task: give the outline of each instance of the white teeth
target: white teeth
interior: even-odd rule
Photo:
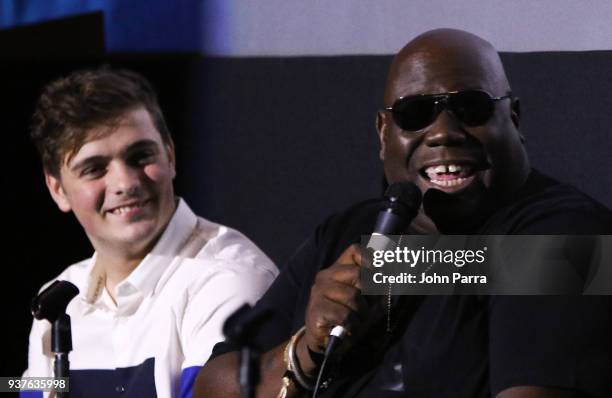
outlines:
[[[463,170],[463,168],[461,165],[451,164],[449,165],[445,165],[431,166],[426,168],[425,171],[428,174],[437,174],[451,172],[457,172]]]
[[[448,180],[436,180],[432,179],[431,181],[433,184],[445,187],[451,187],[459,185],[463,183],[466,179],[467,178],[456,178],[458,179]]]
[[[140,207],[143,205],[140,203],[138,204],[127,206],[123,206],[112,210],[112,213],[117,214],[124,214],[135,208]]]
[[[446,171],[446,166],[444,165],[440,165],[438,166],[433,166],[427,167],[425,171],[426,173],[432,175],[430,174],[445,173]]]

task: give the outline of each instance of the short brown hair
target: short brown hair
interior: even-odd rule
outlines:
[[[114,70],[107,66],[96,69],[77,71],[65,77],[53,81],[45,86],[36,106],[31,123],[31,137],[40,154],[45,171],[58,177],[63,161],[71,158],[92,137],[91,130],[96,127],[107,126],[111,127],[127,112],[141,106],[148,111],[154,124],[165,143],[171,142],[171,137],[157,100],[157,96],[151,85],[143,76],[129,70]]]

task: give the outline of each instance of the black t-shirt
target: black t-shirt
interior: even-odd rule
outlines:
[[[549,386],[580,391],[592,397],[612,397],[612,299],[607,296],[401,296],[394,334],[386,334],[384,328],[372,331],[367,339],[348,353],[340,365],[340,374],[322,396],[327,397],[463,397],[493,397],[506,388],[521,385]],[[317,271],[331,265],[348,246],[371,232],[381,205],[380,200],[363,202],[327,219],[299,249],[255,307],[254,311],[271,310],[271,317],[264,322],[252,339],[263,352],[284,342],[303,325],[311,287]],[[612,216],[607,209],[568,185],[563,185],[533,170],[527,182],[517,195],[496,211],[476,232],[482,234],[607,234],[612,230]],[[215,347],[212,357],[236,348],[221,342]]]

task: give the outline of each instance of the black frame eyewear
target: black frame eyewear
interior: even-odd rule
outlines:
[[[385,107],[384,110],[392,113],[393,120],[397,126],[406,131],[415,131],[420,130],[432,124],[443,110],[448,110],[460,121],[468,126],[479,126],[484,124],[490,119],[494,112],[494,103],[507,98],[512,98],[512,93],[497,97],[492,96],[484,90],[475,89],[435,94],[424,94],[401,97],[396,100],[391,107]]]

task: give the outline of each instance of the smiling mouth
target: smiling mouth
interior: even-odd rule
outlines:
[[[488,166],[479,167],[475,164],[465,163],[458,163],[448,162],[448,163],[432,165],[424,167],[420,170],[420,175],[432,185],[445,191],[457,191],[469,185],[474,179],[478,172],[487,169]]]
[[[136,212],[152,201],[149,199],[141,201],[134,202],[124,205],[116,207],[107,212],[116,215],[124,215]]]

